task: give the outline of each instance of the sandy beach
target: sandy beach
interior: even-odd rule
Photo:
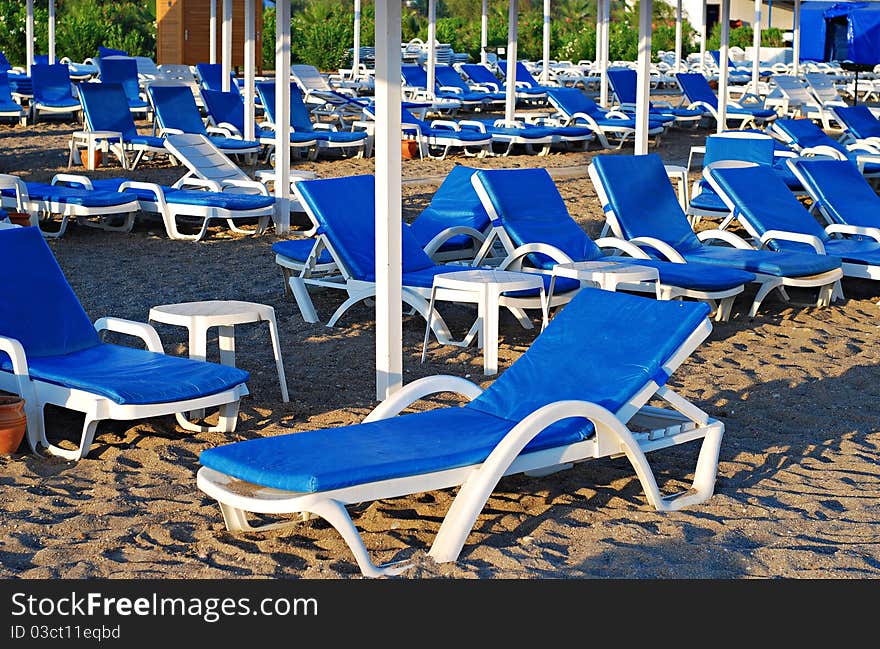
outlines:
[[[457,562],[437,565],[425,555],[456,490],[444,490],[352,507],[353,516],[376,563],[408,559],[414,566],[399,579],[608,579],[877,578],[880,574],[880,421],[877,404],[880,399],[880,284],[847,278],[844,301],[825,309],[803,304],[814,297],[793,290],[791,304],[771,295],[753,321],[746,315],[754,287],[737,299],[730,322],[715,323],[711,335],[669,380],[672,388],[726,425],[713,498],[677,513],[658,513],[650,507],[626,459],[599,459],[541,478],[514,476],[502,479],[479,518]],[[0,578],[335,579],[362,577],[350,551],[331,525],[316,519],[279,531],[234,534],[225,530],[217,503],[195,487],[201,450],[233,441],[359,422],[375,405],[375,332],[370,308],[357,306],[334,328],[304,322],[292,298],[287,295],[270,246],[280,238],[271,230],[259,238],[233,234],[217,226],[205,242],[172,241],[156,222],[139,221],[131,233],[106,232],[75,225],[49,244],[91,320],[110,315],[144,322],[152,305],[195,300],[234,299],[270,304],[276,311],[291,400],[282,402],[266,329],[256,324],[236,327],[236,361],[252,375],[235,434],[185,433],[170,416],[136,422],[102,422],[89,456],[76,464],[31,455],[25,442],[14,456],[0,457]],[[543,167],[558,171],[557,185],[572,215],[594,239],[602,229],[602,211],[586,169],[598,149],[587,151],[528,156],[403,161],[404,178],[442,178],[456,163],[477,167]],[[0,173],[16,174],[29,181],[45,181],[67,169],[67,143],[75,123],[43,122],[29,127],[0,126]],[[477,348],[440,347],[433,339],[425,364],[420,362],[424,320],[405,316],[403,331],[405,382],[433,374],[454,374],[489,386]],[[651,455],[661,486],[673,488],[692,475],[697,445],[691,443]],[[113,160],[95,171],[69,170],[96,178],[122,175],[171,184],[186,171],[159,159],[127,174]],[[528,348],[538,331],[522,329],[508,313],[501,319],[499,357],[501,372]],[[703,143],[706,129],[669,131],[657,150],[668,164],[686,164],[690,145]],[[295,166],[328,177],[374,172],[374,158],[298,162]],[[46,414],[50,438],[78,440],[83,415],[49,406]],[[411,220],[426,206],[437,185],[432,181],[404,184],[404,216]],[[187,354],[185,329],[156,324],[168,354]],[[342,300],[336,291],[313,294],[318,313],[325,320]],[[473,312],[462,305],[443,309],[452,327],[467,328]],[[215,332],[209,340],[209,361],[219,359]],[[440,399],[418,407],[444,405]]]

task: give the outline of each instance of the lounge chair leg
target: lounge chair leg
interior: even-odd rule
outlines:
[[[259,525],[253,525],[247,521],[247,512],[224,503],[220,502],[220,507],[226,529],[233,532],[242,531],[248,532],[257,531],[261,532],[289,527],[299,524],[301,521],[293,520],[289,520]]]
[[[845,299],[842,287],[842,284],[840,280],[838,280],[833,283],[832,295],[831,296],[831,301],[841,301]]]
[[[769,280],[762,283],[755,297],[749,312],[749,318],[751,319],[755,317],[762,301],[771,291],[782,286],[782,278]]]
[[[175,418],[179,426],[185,430],[192,432],[222,432],[229,433],[234,432],[237,423],[239,407],[239,399],[234,402],[221,405],[219,409],[219,417],[217,426],[205,426],[193,423],[187,419],[184,412],[179,412],[175,413]]]
[[[80,442],[79,447],[75,449],[64,449],[52,444],[45,443],[46,451],[51,455],[59,457],[68,460],[77,461],[86,456],[90,448],[94,438],[98,422],[98,420],[93,419],[86,415]]]
[[[725,322],[729,320],[735,298],[734,296],[722,299],[719,303],[716,313],[715,320],[719,322]]]

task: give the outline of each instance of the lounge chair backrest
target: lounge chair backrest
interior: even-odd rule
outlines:
[[[82,83],[79,89],[84,118],[90,131],[109,131],[120,132],[126,138],[138,135],[137,129],[132,117],[126,95],[121,85],[117,83]]]
[[[584,400],[597,403],[615,414],[633,400],[650,380],[662,385],[667,381],[671,368],[663,368],[709,313],[709,306],[702,302],[660,301],[619,293],[613,308],[601,308],[589,299],[573,299],[562,311],[563,318],[554,318],[543,332],[533,341],[528,350],[507,369],[478,397],[466,406],[517,423],[542,406],[560,400]],[[573,420],[564,420],[555,426],[571,425]]]
[[[706,79],[701,73],[676,73],[675,75],[683,92],[690,102],[703,102],[714,108],[718,108],[717,97]]]
[[[122,85],[126,95],[130,99],[139,99],[140,91],[138,77],[137,62],[132,58],[112,57],[110,58],[99,58],[98,65],[100,72],[100,79],[102,83],[117,83]]]
[[[49,104],[69,100],[73,97],[68,65],[57,63],[52,65],[44,64],[34,64],[31,69],[31,74],[35,102]]]
[[[584,94],[583,91],[575,87],[553,87],[547,91],[548,101],[558,110],[569,117],[579,112],[595,117],[603,117],[604,114],[599,106],[591,99]]]
[[[864,227],[877,227],[880,210],[880,197],[854,164],[848,160],[833,160],[817,158],[799,158],[792,161],[805,188],[828,217],[835,222]]]
[[[457,165],[452,168],[434,194],[429,204],[412,223],[411,227],[416,239],[424,245],[428,243],[435,235],[447,228],[457,226],[467,226],[483,233],[489,226],[489,217],[471,183],[471,176],[478,170],[462,165]]]
[[[514,81],[526,84],[530,87],[538,87],[539,85],[532,75],[521,61],[517,61],[515,65]],[[499,59],[497,64],[499,69],[506,79],[507,76],[507,59]]]
[[[231,124],[242,133],[244,129],[244,103],[241,94],[235,91],[224,92],[219,90],[202,89],[201,95],[207,111],[216,124],[225,123]]]
[[[775,120],[772,127],[787,137],[800,148],[807,148],[819,146],[825,146],[834,148],[844,154],[848,154],[847,148],[823,131],[819,125],[809,119],[793,119],[788,118]]]
[[[168,129],[178,129],[185,133],[208,135],[202,119],[191,89],[186,85],[151,85],[147,88],[157,119],[161,127]]]
[[[216,146],[206,135],[184,133],[186,134],[170,134],[165,137],[165,145],[193,174],[202,179],[219,181],[228,180],[252,180],[248,175],[222,152]]]
[[[327,80],[315,66],[304,64],[293,64],[291,67],[291,74],[294,78],[294,81],[305,90],[333,91],[333,88]]]
[[[706,139],[703,163],[704,167],[721,160],[739,160],[772,166],[774,154],[774,141],[770,136],[739,131],[709,135]]]
[[[129,56],[127,52],[122,50],[112,48],[108,48],[103,46],[98,46],[98,57],[103,58],[115,56],[120,56],[125,57]]]
[[[100,343],[97,332],[68,283],[60,267],[38,228],[26,227],[0,230],[0,273],[6,277],[16,277],[15,281],[5,282],[0,295],[0,335],[16,339],[22,344],[28,358],[61,355],[96,346]],[[6,356],[0,353],[4,361]]]
[[[817,105],[817,101],[800,79],[791,75],[773,75],[772,80],[778,87],[782,93],[790,99],[794,100],[798,103],[809,105]]]
[[[834,107],[834,112],[844,124],[846,130],[850,132],[856,139],[862,139],[872,137],[880,137],[880,121],[865,104],[859,104],[854,106],[838,107]]]
[[[401,74],[406,86],[417,88],[427,89],[427,72],[420,64],[401,64]]]
[[[623,104],[632,104],[636,103],[637,88],[637,72],[629,68],[617,67],[619,68],[608,68],[607,72],[608,80],[619,102]]]
[[[290,125],[295,131],[310,132],[314,130],[314,125],[310,117],[310,113],[304,102],[302,92],[296,83],[291,82],[290,99]],[[260,81],[255,86],[267,117],[272,122],[276,124],[275,81]]]
[[[503,87],[503,83],[498,79],[492,71],[482,64],[476,63],[472,64],[462,64],[461,68],[469,78],[478,84],[492,84],[499,87]]]
[[[217,63],[213,64],[209,63],[200,63],[195,66],[201,83],[200,84],[202,88],[218,91],[222,91],[222,64]],[[239,92],[239,87],[232,72],[230,72],[230,90]]]
[[[6,72],[12,69],[12,66],[4,52],[0,51],[0,72]]]
[[[319,226],[319,232],[325,234],[331,242],[333,251],[353,278],[368,281],[375,281],[375,177],[371,175],[354,176],[302,181],[295,185],[295,191]],[[402,272],[415,272],[435,265],[418,243],[408,226],[404,225],[402,243]]]
[[[459,88],[467,93],[470,89],[457,71],[452,66],[445,64],[439,64],[435,66],[435,77],[438,83],[442,86]]]
[[[596,156],[591,163],[599,177],[608,201],[608,206],[613,212],[626,239],[645,236],[660,239],[680,251],[699,249],[702,245],[690,225],[667,174],[662,159],[655,153],[635,156],[605,154]]]
[[[584,261],[601,258],[603,253],[570,214],[549,172],[543,168],[481,170],[476,173],[476,179],[492,206],[494,214],[490,214],[491,218],[506,231],[516,246],[532,243],[544,243],[558,248],[574,261]],[[529,256],[536,266],[550,270],[555,261],[542,253]]]
[[[829,236],[773,169],[762,165],[727,167],[720,166],[709,169],[709,173],[721,190],[734,205],[734,213],[741,219],[747,221],[759,237],[770,230],[778,230],[812,235],[823,241],[827,241]],[[801,247],[812,250],[807,244],[786,244],[787,247]],[[771,241],[768,246],[777,250],[778,245]]]
[[[4,71],[0,70],[0,103],[11,103],[13,100],[11,93],[11,89],[7,73]]]

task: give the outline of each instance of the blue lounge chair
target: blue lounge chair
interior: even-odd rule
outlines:
[[[111,48],[106,47],[99,44],[97,58],[120,57],[127,57],[129,56],[128,52],[119,49]]]
[[[556,88],[556,86],[543,86],[533,77],[522,61],[515,61],[514,80],[518,92],[523,89],[527,93],[520,98],[533,102],[537,101],[542,103],[545,101],[550,90]],[[497,62],[497,66],[502,78],[502,83],[506,82],[508,75],[507,64],[507,60],[500,58]]]
[[[348,297],[328,321],[328,326],[334,326],[344,313],[353,306],[375,296],[375,178],[371,175],[300,181],[294,187],[294,191],[309,217],[316,225],[318,242],[313,251],[313,257],[326,249],[337,265],[340,273],[330,281],[312,279],[309,267],[290,279],[292,289],[303,317],[310,322],[319,321],[310,300],[301,299],[307,296],[306,285],[330,287],[345,290]],[[428,320],[429,304],[434,276],[440,273],[469,269],[468,265],[439,265],[428,256],[419,244],[409,227],[404,226],[402,235],[403,283],[403,301]],[[535,291],[503,296],[500,304],[513,312],[524,327],[531,328],[532,323],[523,310],[542,308],[541,296]],[[568,281],[558,285],[550,306],[566,304],[579,288],[578,282]],[[435,310],[430,317],[431,327],[439,340],[453,344],[448,328],[440,315]],[[467,345],[474,339],[470,334],[461,345]],[[551,279],[546,276],[545,291]]]
[[[186,430],[234,432],[240,399],[247,394],[248,373],[233,367],[164,354],[159,336],[150,325],[116,318],[100,318],[93,326],[69,285],[51,251],[35,227],[0,229],[0,268],[7,277],[21,267],[30,269],[4,288],[0,300],[0,389],[20,395],[26,400],[27,440],[33,453],[45,452],[70,460],[79,460],[90,451],[99,421],[105,420],[134,420],[174,414],[180,426]],[[43,409],[49,404],[86,413],[79,446],[71,449],[48,442]],[[102,342],[98,333],[107,330],[142,338],[147,350]],[[199,409],[220,407],[219,424],[211,427],[188,421],[183,413]]]
[[[467,84],[460,74],[453,66],[446,64],[436,64],[435,69],[436,80],[441,90],[480,99],[482,107],[489,108],[503,106],[507,97],[504,92],[473,88]]]
[[[195,65],[201,88],[216,91],[223,91],[222,82],[222,72],[223,66],[219,63],[212,64],[208,63],[200,63]],[[241,88],[233,72],[230,71],[230,90],[234,90],[240,94]]]
[[[679,264],[654,259],[628,242],[611,238],[604,238],[595,243],[571,216],[552,178],[546,169],[473,170],[470,179],[476,194],[491,221],[492,228],[474,262],[480,264],[489,256],[496,244],[500,244],[507,266],[513,260],[524,260],[540,272],[551,272],[555,264],[588,261],[615,261],[654,268],[659,272],[660,292],[652,281],[622,285],[624,289],[660,295],[664,299],[689,297],[713,303],[721,301],[716,313],[717,320],[727,320],[734,297],[743,291],[744,285],[756,279],[751,272],[702,264]]]
[[[717,166],[704,170],[704,174],[720,196],[735,214],[738,221],[758,245],[777,251],[795,251],[821,258],[842,260],[841,266],[844,276],[880,280],[880,242],[838,228],[824,229],[807,209],[772,171],[763,166],[729,162],[730,166]]]
[[[735,130],[710,135],[705,139],[703,164],[704,168],[722,161],[731,160],[739,160],[769,166],[782,178],[791,191],[798,195],[805,195],[803,186],[786,164],[787,160],[797,155],[762,131]],[[687,210],[693,228],[704,217],[722,220],[718,228],[724,230],[734,218],[729,209],[704,178],[701,177],[693,183]],[[700,147],[692,147],[691,153],[698,151]]]
[[[131,230],[139,209],[137,202],[130,197],[120,195],[113,192],[90,192],[78,187],[69,186],[70,181],[77,183],[83,177],[64,174],[56,174],[50,183],[26,182],[14,175],[0,174],[0,206],[10,209],[31,214],[32,225],[38,225],[44,236],[50,238],[58,238],[64,235],[71,218],[81,225],[97,227],[107,230],[127,232]],[[46,229],[46,225],[53,221],[56,215],[62,218],[56,229]]]
[[[608,68],[607,74],[612,90],[622,110],[631,116],[635,112],[637,100],[637,71],[629,68]],[[703,111],[679,107],[674,107],[668,102],[651,101],[649,118],[666,123],[671,122],[677,125],[697,126],[704,117]]]
[[[656,153],[640,156],[599,155],[594,158],[589,167],[589,174],[605,213],[607,226],[618,236],[638,245],[651,255],[681,263],[699,262],[737,268],[754,274],[759,287],[749,312],[750,318],[755,316],[763,300],[772,290],[789,286],[819,288],[817,304],[823,306],[829,304],[836,284],[843,275],[839,258],[793,251],[784,253],[757,249],[729,231],[715,230],[693,231],[671,184],[662,161]],[[770,167],[761,167],[784,188],[789,197],[797,203],[797,199]],[[757,192],[755,184],[752,189],[758,197],[763,197],[763,186]],[[712,241],[725,245],[711,245]]]
[[[687,102],[687,108],[703,111],[706,116],[718,122],[718,98],[703,74],[699,73],[687,73],[677,72],[675,76]],[[761,102],[745,103],[728,100],[726,111],[726,120],[725,129],[732,123],[739,128],[758,127],[768,124],[777,118],[778,114],[773,109],[765,108]],[[745,99],[749,97],[745,95],[740,99]]]
[[[572,87],[551,88],[547,94],[547,99],[556,112],[556,116],[560,123],[567,126],[584,125],[593,130],[602,147],[608,149],[615,148],[620,149],[629,140],[635,138],[635,118],[619,110],[604,110],[578,88]],[[648,135],[653,136],[655,144],[659,142],[660,137],[665,131],[664,123],[649,118]],[[616,147],[611,144],[611,140],[617,140]]]
[[[661,302],[619,293],[586,289],[558,314],[519,359],[485,390],[460,377],[434,376],[412,382],[373,411],[361,424],[242,441],[202,451],[197,488],[218,501],[227,529],[253,531],[297,523],[289,518],[253,526],[249,513],[274,515],[307,512],[324,518],[342,535],[364,576],[395,575],[407,570],[406,562],[375,564],[345,506],[460,486],[427,555],[438,562],[456,561],[481,510],[502,476],[523,473],[542,477],[585,460],[623,455],[632,463],[649,505],[660,511],[677,510],[704,502],[713,494],[724,425],[666,387],[668,378],[711,332],[707,305],[673,301]],[[660,493],[647,453],[691,441],[701,441],[692,487],[678,495]],[[469,403],[400,415],[412,403],[439,392],[453,392]],[[646,406],[654,398],[664,399],[672,408]]]
[[[836,160],[816,158],[797,158],[789,161],[789,165],[802,182],[812,201],[810,212],[817,214],[826,222],[826,232],[833,235],[839,233],[847,235],[862,236],[880,241],[880,197],[872,186],[853,164],[846,160]]]
[[[79,92],[83,110],[83,117],[87,130],[95,132],[101,131],[119,135],[108,138],[108,146],[125,170],[134,170],[145,156],[167,155],[163,138],[139,133],[134,122],[127,97],[121,85],[107,82],[82,84]],[[72,165],[75,146],[75,142],[71,140],[68,167]]]
[[[202,89],[201,94],[210,122],[216,128],[225,130],[228,137],[244,139],[244,114],[245,108],[243,99],[240,93],[233,91],[226,92],[214,90]],[[289,138],[291,150],[299,154],[307,154],[311,147],[317,146],[317,139],[315,135],[307,132],[292,131]],[[255,138],[266,147],[267,153],[275,148],[275,130],[255,124]]]
[[[311,137],[317,142],[311,150],[310,157],[315,160],[321,153],[330,150],[355,157],[364,157],[368,135],[365,131],[340,131],[333,123],[313,122],[302,97],[302,93],[296,83],[290,83],[290,126],[293,133],[301,134],[297,137]],[[275,81],[261,81],[255,85],[264,108],[268,125],[274,125],[277,118],[275,100]]]
[[[880,146],[880,121],[866,104],[858,104],[854,106],[832,107],[831,110],[843,128],[843,132],[840,140],[845,144],[864,142],[874,146]]]
[[[11,118],[15,119],[23,126],[26,122],[26,114],[21,105],[15,102],[12,96],[7,71],[0,71],[0,118]]]
[[[483,89],[495,92],[506,93],[505,83],[496,76],[489,68],[482,64],[476,63],[472,64],[461,64],[460,69],[468,78],[471,82]],[[522,84],[516,84],[516,98],[521,101],[540,102],[544,102],[546,98],[546,91],[542,88],[527,87]]]
[[[160,136],[172,133],[202,135],[209,138],[220,150],[227,154],[258,154],[262,146],[260,142],[228,137],[219,129],[205,126],[193,94],[189,87],[184,85],[164,85],[150,84],[147,90],[154,112]]]
[[[484,93],[476,93],[468,90],[463,90],[459,87],[455,88],[445,89],[436,77],[434,88],[429,92],[427,86],[428,80],[426,71],[420,64],[401,64],[401,70],[402,80],[406,87],[419,90],[424,93],[426,97],[454,100],[460,102],[460,106],[470,111],[478,111],[490,102]]]
[[[115,83],[122,86],[131,112],[149,119],[150,104],[141,94],[138,74],[137,63],[133,58],[115,57],[102,57],[97,60],[100,71],[100,83]]]
[[[751,82],[752,78],[752,74],[750,66],[745,66],[741,67],[734,61],[728,57],[728,79],[731,84],[745,85]],[[710,50],[710,55],[719,70],[721,65],[720,50]],[[766,77],[769,73],[763,71],[759,76]]]
[[[33,99],[30,105],[30,122],[35,124],[39,113],[79,116],[82,108],[79,99],[75,96],[67,65],[57,63],[50,65],[34,64],[31,69],[31,77],[33,88]]]
[[[775,136],[785,141],[798,155],[803,157],[820,156],[848,160],[857,166],[866,178],[880,179],[880,143],[875,146],[862,141],[854,141],[846,145],[831,137],[813,121],[802,119],[776,119],[770,127]]]

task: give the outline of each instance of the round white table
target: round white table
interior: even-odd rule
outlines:
[[[207,330],[218,326],[219,333],[220,363],[231,366],[235,366],[235,341],[234,326],[238,324],[268,322],[270,335],[283,401],[288,402],[289,398],[279,341],[277,324],[273,307],[252,302],[225,300],[212,300],[160,305],[149,309],[149,320],[166,324],[186,327],[188,331],[188,349],[190,358],[206,361]]]
[[[429,316],[423,341],[422,360],[424,362],[430,331],[430,321],[438,291],[453,291],[443,297],[451,301],[476,302],[478,309],[477,319],[472,330],[476,329],[478,344],[483,350],[485,376],[497,374],[498,356],[498,341],[499,309],[503,294],[522,290],[539,290],[544,326],[548,317],[548,302],[544,287],[544,281],[541,275],[534,273],[480,269],[473,269],[439,274],[434,277],[428,311]],[[470,333],[463,341],[440,341],[441,343],[462,346],[468,345],[471,339]]]
[[[552,298],[556,277],[563,277],[592,283],[604,290],[615,291],[619,285],[640,283],[650,281],[655,283],[657,299],[661,299],[661,292],[658,269],[652,267],[626,263],[622,261],[612,261],[597,260],[555,264],[552,270],[552,276],[548,293],[548,299]]]

